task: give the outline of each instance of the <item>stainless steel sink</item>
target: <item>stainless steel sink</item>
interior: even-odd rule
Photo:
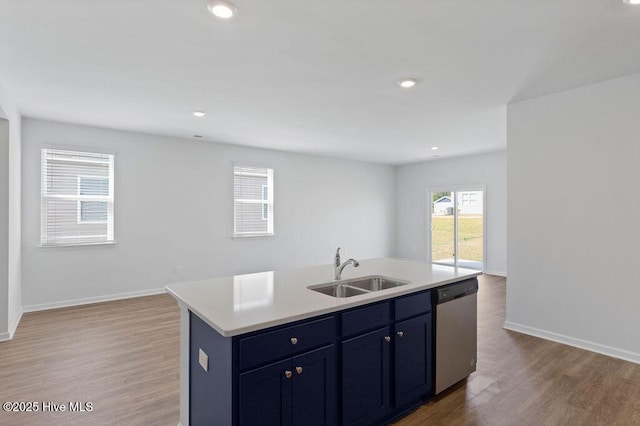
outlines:
[[[342,298],[348,297],[365,294],[368,292],[363,290],[362,290],[345,285],[341,284],[331,285],[324,287],[311,289],[313,290],[330,296]]]
[[[390,288],[394,288],[399,286],[406,285],[406,283],[402,282],[395,281],[380,277],[372,277],[374,278],[362,279],[364,280],[353,281],[348,284],[351,287],[362,289],[369,291],[377,291],[386,289]]]
[[[408,282],[404,282],[381,276],[372,276],[370,277],[363,277],[310,286],[309,289],[315,291],[334,297],[342,298],[355,296],[401,286],[408,284]]]

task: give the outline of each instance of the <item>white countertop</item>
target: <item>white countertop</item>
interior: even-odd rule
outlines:
[[[280,271],[273,271],[171,284],[165,288],[180,304],[196,314],[222,335],[228,337],[350,308],[434,287],[480,275],[479,271],[386,258],[362,260],[359,267],[347,266],[342,273],[342,279],[379,275],[408,282],[409,284],[393,288],[345,298],[337,298],[310,290],[307,286],[333,282],[334,265],[323,265]]]

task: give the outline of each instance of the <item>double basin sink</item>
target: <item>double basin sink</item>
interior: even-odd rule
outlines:
[[[406,285],[408,282],[399,281],[381,276],[373,276],[369,277],[363,277],[310,286],[308,288],[314,291],[334,297],[343,298],[355,296]]]

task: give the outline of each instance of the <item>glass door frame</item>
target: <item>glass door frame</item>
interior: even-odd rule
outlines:
[[[432,257],[432,241],[433,219],[433,206],[432,193],[437,192],[451,192],[455,194],[454,198],[454,263],[453,267],[458,267],[458,213],[457,209],[458,201],[458,192],[482,191],[483,208],[483,222],[482,226],[483,230],[482,252],[482,273],[486,272],[487,258],[487,236],[486,232],[487,216],[487,210],[486,203],[487,195],[486,184],[471,184],[469,185],[456,185],[432,187],[427,188],[426,198],[428,219],[426,225],[426,238],[427,242],[426,253],[426,263],[447,266],[452,266],[452,265],[440,262],[433,262]]]

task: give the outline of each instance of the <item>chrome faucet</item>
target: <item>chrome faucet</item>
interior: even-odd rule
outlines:
[[[341,274],[343,270],[347,265],[351,264],[355,267],[359,267],[359,263],[356,259],[351,258],[341,264],[340,247],[338,247],[335,255],[334,262],[334,280],[341,280]]]

